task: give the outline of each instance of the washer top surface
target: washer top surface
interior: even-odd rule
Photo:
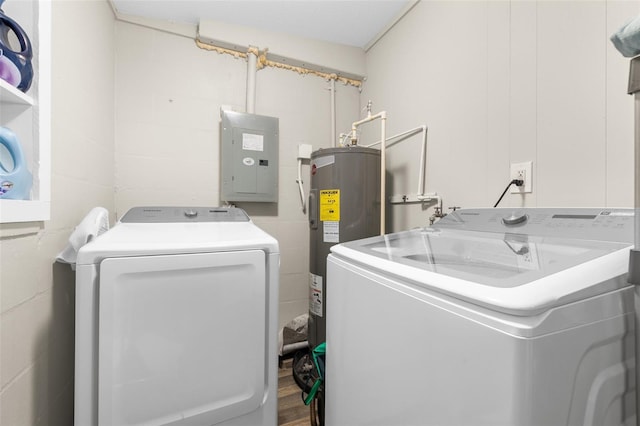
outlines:
[[[332,252],[339,256],[352,259],[386,275],[396,275],[425,287],[505,312],[520,314],[542,311],[550,306],[609,291],[628,285],[625,279],[615,279],[625,275],[628,265],[628,252],[633,243],[633,210],[611,209],[521,209],[516,211],[509,209],[473,209],[456,211],[430,227],[345,243],[333,247]]]
[[[278,241],[254,224],[242,209],[234,208],[172,207],[141,207],[132,209],[111,229],[80,249],[77,258],[77,264],[96,264],[109,257],[119,257],[176,254],[207,253],[221,251],[233,251],[259,249],[269,253],[279,253]]]

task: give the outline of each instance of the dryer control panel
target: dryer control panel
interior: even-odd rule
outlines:
[[[206,222],[247,222],[250,220],[245,211],[239,208],[231,207],[134,207],[125,214],[120,221],[122,223],[182,223],[195,222],[199,223]]]

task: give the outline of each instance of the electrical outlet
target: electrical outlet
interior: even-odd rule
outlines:
[[[527,162],[517,163],[512,163],[510,169],[510,179],[520,179],[524,181],[523,185],[519,187],[515,185],[511,186],[511,194],[524,193],[532,193],[532,160]]]

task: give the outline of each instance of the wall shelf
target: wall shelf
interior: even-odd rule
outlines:
[[[17,135],[25,155],[28,167],[33,176],[33,186],[30,200],[18,200],[0,199],[0,223],[34,222],[50,220],[51,141],[51,0],[8,0],[3,3],[3,11],[21,25],[29,37],[33,48],[34,56],[33,60],[34,76],[31,86],[26,94],[0,79],[0,126],[9,128]]]
[[[0,79],[0,103],[7,104],[16,104],[23,105],[26,107],[33,106],[35,102],[32,97],[24,93],[18,89],[12,86],[4,80]]]

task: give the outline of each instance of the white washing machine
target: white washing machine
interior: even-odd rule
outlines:
[[[130,209],[112,229],[81,249],[77,256],[76,305],[75,422],[77,426],[173,425],[277,425],[277,323],[279,268],[279,251],[277,241],[254,225],[243,210],[234,208],[145,207]]]
[[[326,375],[326,425],[602,425],[635,424],[634,325],[634,290],[626,281],[629,253],[633,238],[633,214],[631,210],[556,209],[473,209],[456,211],[429,228],[418,229],[336,245],[328,259]]]

